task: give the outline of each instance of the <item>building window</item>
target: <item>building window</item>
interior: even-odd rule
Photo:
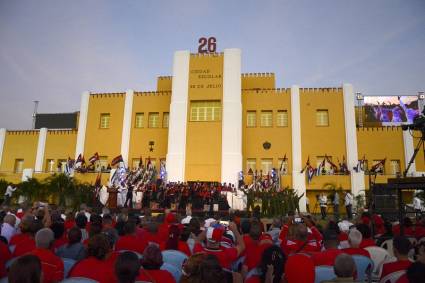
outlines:
[[[24,163],[24,159],[15,159],[14,170],[15,173],[21,173],[23,170]]]
[[[261,111],[261,127],[272,127],[272,123],[273,117],[272,111]]]
[[[385,173],[385,168],[382,164],[378,166],[375,171],[377,174],[384,175]],[[381,161],[383,160],[373,160],[372,167],[373,167],[379,163],[383,162]]]
[[[149,160],[150,162],[150,167],[151,165],[153,169],[154,168],[156,167],[156,159],[148,158],[146,158],[145,161],[145,166],[148,166],[149,164]]]
[[[329,126],[329,121],[328,110],[317,110],[316,113],[316,126]]]
[[[159,126],[159,113],[157,112],[151,112],[150,114],[149,112],[148,123],[148,127],[151,128],[158,128]]]
[[[169,114],[168,112],[164,112],[163,115],[163,128],[168,128],[169,124]]]
[[[46,166],[45,171],[48,172],[54,172],[55,170],[55,166],[54,168],[55,162],[53,159],[47,159],[46,162]]]
[[[110,114],[108,113],[102,113],[100,116],[100,128],[103,129],[108,129],[110,126]]]
[[[144,114],[145,113],[136,113],[135,118],[135,128],[143,128]]]
[[[247,127],[256,127],[256,111],[247,111]]]
[[[246,167],[246,171],[247,173],[251,173],[250,171],[251,169],[252,173],[254,173],[256,169],[256,161],[255,157],[254,159],[247,159]]]
[[[318,156],[316,157],[317,163],[316,162],[317,166],[316,165],[317,170],[321,169],[320,170],[319,174],[331,174],[335,173],[334,170],[329,162],[325,161],[324,163],[325,156]],[[327,159],[332,162],[332,158],[331,156],[327,156]]]
[[[393,175],[397,175],[401,173],[400,170],[400,160],[391,160],[390,164],[391,168],[391,172]]]
[[[279,158],[278,161],[278,166],[279,166],[278,168],[280,172],[281,175],[287,175],[288,173],[288,160],[283,158]]]
[[[287,110],[278,110],[277,115],[277,122],[276,120],[277,127],[288,127],[288,114]]]
[[[132,168],[135,169],[139,168],[140,160],[140,158],[133,158],[132,161]]]
[[[106,156],[99,156],[99,161],[97,162],[95,162],[95,170],[98,172],[102,171],[106,171],[108,167],[108,157]]]
[[[67,163],[67,160],[65,159],[58,159],[57,161],[58,165],[57,166],[57,170],[59,173],[64,172],[65,172],[65,168]]]
[[[273,167],[272,162],[273,164],[273,159],[262,159],[261,162],[261,166],[262,174],[264,175],[268,175],[270,171],[271,171]]]
[[[190,121],[220,121],[221,119],[221,102],[219,101],[191,101],[190,106]]]

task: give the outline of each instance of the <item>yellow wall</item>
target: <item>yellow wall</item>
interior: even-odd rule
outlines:
[[[275,77],[274,73],[247,73],[241,75],[241,79],[242,87],[243,90],[248,89],[274,89],[275,87]]]
[[[343,158],[346,154],[345,132],[343,103],[343,97],[342,88],[300,88],[301,131],[302,149],[302,163],[304,166],[309,156],[312,167],[317,167],[317,156],[323,156],[327,155],[332,157],[332,162],[338,166],[338,158],[341,163]],[[328,110],[329,118],[329,126],[325,127],[320,126],[316,126],[316,110],[323,109]],[[321,189],[328,180],[326,176],[315,176],[310,184],[306,184],[307,189]],[[339,179],[339,184],[344,188],[350,188],[350,178],[342,178]]]
[[[290,89],[275,89],[271,90],[265,90],[257,91],[251,90],[242,92],[242,143],[243,169],[246,174],[247,168],[247,159],[256,159],[256,169],[261,171],[261,159],[266,158],[268,159],[273,158],[273,168],[281,168],[278,159],[282,158],[286,155],[288,159],[288,172],[292,172],[292,166],[291,162],[292,158],[291,117]],[[273,111],[273,123],[272,127],[261,127],[260,119],[262,110],[269,110]],[[277,127],[276,123],[278,110],[286,110],[288,113],[288,127]],[[256,111],[256,127],[247,127],[247,111]],[[292,186],[291,178],[284,178],[283,182],[283,186]],[[271,147],[268,151],[263,148],[263,143],[267,141],[271,143]]]
[[[55,169],[57,168],[58,162],[57,164],[58,159],[66,159],[67,161],[68,157],[74,158],[75,152],[77,132],[76,130],[48,130],[45,148],[45,154],[43,162],[43,170],[47,169],[46,168],[46,160],[51,159],[55,160]]]
[[[376,128],[358,128],[357,131],[358,153],[358,158],[362,159],[364,155],[366,160],[368,160],[368,165],[371,169],[374,160],[380,160],[387,158],[385,165],[385,175],[378,175],[376,179],[376,183],[384,183],[389,178],[394,178],[396,175],[391,175],[390,160],[400,160],[400,168],[402,173],[405,168],[404,155],[404,147],[401,127],[378,127]],[[369,188],[369,177],[365,175],[365,180],[366,188]]]
[[[157,91],[171,91],[172,89],[172,77],[170,76],[161,76],[157,78]]]
[[[171,92],[135,92],[133,100],[133,107],[130,142],[129,161],[130,166],[132,166],[132,160],[135,159],[143,158],[143,162],[145,163],[146,158],[151,157],[152,159],[156,159],[156,167],[159,168],[159,160],[166,158],[168,142],[168,128],[163,128],[163,116],[164,112],[169,112],[169,108],[171,100]],[[159,112],[159,128],[148,128],[148,120],[149,112]],[[144,113],[143,128],[135,128],[135,121],[136,113]],[[154,150],[153,152],[149,152],[149,141],[154,141],[155,145],[153,146]]]
[[[89,100],[89,105],[86,132],[84,154],[86,161],[96,152],[101,156],[107,156],[109,164],[112,159],[120,154],[121,150],[121,144],[124,106],[125,98],[125,93],[112,93],[108,94],[91,94]],[[100,115],[103,113],[110,113],[110,125],[109,129],[100,129]]]
[[[220,100],[222,106],[223,62],[223,54],[208,54],[204,55],[196,54],[192,54],[190,58],[189,67],[189,83],[187,124],[185,174],[185,180],[190,181],[202,180],[203,181],[219,181],[221,178],[221,146],[222,132],[221,121],[207,122],[190,122],[190,101],[195,100]]]
[[[424,151],[422,147],[418,152],[417,157],[416,155],[415,161],[416,171],[423,172],[425,171],[425,162]],[[413,146],[416,148],[417,145],[421,136],[421,133],[417,131],[416,130],[413,134],[414,137],[413,142]],[[408,156],[409,160],[410,160],[411,156]]]
[[[24,159],[23,168],[34,168],[37,150],[39,131],[27,130],[29,131],[7,131],[5,141],[0,171],[7,171],[11,172],[14,171],[15,159]]]

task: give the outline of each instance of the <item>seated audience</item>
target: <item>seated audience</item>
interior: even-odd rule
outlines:
[[[54,241],[54,235],[53,231],[49,228],[43,228],[37,232],[35,236],[36,248],[31,253],[39,258],[42,265],[43,279],[43,283],[58,282],[64,279],[64,264],[62,260],[57,256],[53,253],[52,248]]]
[[[135,282],[137,277],[139,274],[140,267],[141,265],[138,257],[135,253],[131,252],[122,252],[118,257],[116,261],[114,271],[115,269],[115,275],[119,283],[131,283]]]
[[[18,258],[11,266],[8,275],[8,283],[41,283],[43,278],[42,269],[42,265],[40,260],[37,256],[31,255],[25,255]]]
[[[283,272],[285,264],[286,258],[281,249],[277,246],[271,246],[264,250],[261,256],[261,260],[257,268],[257,275],[254,275],[246,279],[245,283],[263,283],[267,282],[274,283],[278,283],[282,281],[283,277]]]
[[[138,253],[143,254],[144,251],[147,244],[146,241],[144,241],[140,239],[136,236],[136,224],[132,221],[128,221],[124,226],[124,231],[125,235],[121,236],[116,243],[115,248],[116,251],[126,250],[138,252]]]
[[[301,253],[289,255],[284,268],[284,278],[287,283],[313,283],[315,279],[315,268],[313,260],[307,254]]]
[[[372,238],[371,230],[369,226],[365,224],[358,224],[357,226],[356,224],[356,228],[362,235],[362,241],[360,244],[360,248],[365,248],[371,246],[376,246],[375,242]]]
[[[352,283],[359,282],[354,280],[354,276],[356,272],[356,266],[354,261],[351,255],[345,254],[341,254],[336,257],[334,265],[334,270],[335,274],[337,277],[333,280],[326,281],[322,281],[322,283],[339,282],[348,283]]]
[[[406,237],[402,236],[396,236],[393,240],[393,250],[394,254],[398,261],[393,262],[385,263],[382,268],[381,279],[388,275],[388,274],[402,270],[406,270],[412,263],[408,258],[408,254],[411,248],[411,243]]]
[[[282,239],[282,234],[285,234],[281,243],[281,247],[284,252],[287,256],[293,253],[306,252],[316,252],[320,251],[321,245],[322,237],[320,233],[317,228],[312,225],[308,228],[305,224],[300,223],[298,224],[293,224],[289,227],[288,231],[283,231],[286,229],[282,229],[281,236]],[[309,234],[309,228],[311,232],[311,236]],[[310,240],[311,237],[314,238]]]
[[[225,268],[230,269],[231,263],[235,261],[238,258],[245,248],[243,240],[237,229],[236,224],[230,221],[228,228],[234,235],[237,243],[236,247],[230,248],[224,248],[220,246],[220,242],[223,235],[224,231],[223,227],[209,227],[207,230],[200,234],[195,245],[194,249],[194,253],[199,252],[204,252],[210,254],[214,254],[218,259],[222,267]],[[205,248],[200,244],[206,237],[206,244]]]
[[[368,251],[362,248],[360,248],[360,245],[362,241],[362,235],[358,230],[353,228],[354,229],[350,229],[348,238],[349,248],[342,249],[343,252],[350,255],[362,255],[370,258],[370,255]]]
[[[160,250],[156,245],[150,244],[146,248],[143,254],[142,263],[142,267],[137,278],[137,281],[155,282],[172,283],[176,282],[172,275],[168,271],[160,269],[163,264],[162,254]]]
[[[334,230],[326,230],[324,233],[324,244],[325,250],[321,252],[319,252],[312,254],[312,258],[316,266],[325,265],[332,266],[334,265],[335,259],[339,254],[343,253],[343,251],[337,248],[339,244],[338,240],[338,236]]]
[[[53,222],[51,226],[50,227],[54,234],[54,238],[53,249],[55,251],[60,247],[66,244],[68,241],[64,235],[65,229],[64,224],[61,222]]]
[[[8,242],[9,243],[12,237],[17,233],[15,227],[16,221],[16,217],[12,214],[8,214],[3,218],[3,222],[1,225],[1,236],[3,236]]]
[[[82,237],[81,241],[83,242],[89,238],[89,236],[88,232],[86,228],[88,219],[85,214],[86,213],[78,213],[75,219],[75,223],[77,227],[81,230],[82,236]]]
[[[5,266],[6,262],[12,258],[12,255],[8,248],[7,244],[2,241],[0,241],[0,278],[2,278],[7,275],[6,268]]]
[[[110,244],[106,236],[102,234],[98,234],[91,238],[88,243],[87,258],[80,261],[74,265],[70,272],[68,277],[83,277],[92,279],[103,283],[116,282],[116,279],[113,270],[114,269],[110,267],[110,263],[105,260],[109,255],[111,251]]]
[[[86,255],[86,249],[82,243],[81,242],[82,235],[81,230],[77,227],[72,227],[68,232],[68,243],[58,248],[56,252],[56,255],[63,258],[69,258],[78,261],[84,259]]]

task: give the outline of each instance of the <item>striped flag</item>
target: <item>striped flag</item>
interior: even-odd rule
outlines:
[[[100,159],[97,151],[93,156],[89,158],[89,162],[92,164],[99,160]]]
[[[114,158],[111,162],[111,166],[116,166],[114,165],[121,163],[119,162],[123,162],[123,159],[121,153],[120,155]]]

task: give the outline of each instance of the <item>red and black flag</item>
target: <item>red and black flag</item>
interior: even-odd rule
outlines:
[[[121,154],[120,155],[114,158],[111,162],[111,166],[114,166],[120,163],[121,162],[123,162],[123,158]]]
[[[89,158],[89,162],[93,164],[94,163],[100,159],[99,156],[98,152],[96,152],[93,156]]]

